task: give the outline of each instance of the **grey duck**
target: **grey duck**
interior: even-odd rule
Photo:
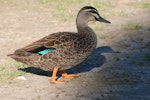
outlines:
[[[64,83],[64,81],[58,80],[56,80],[56,75],[58,71],[60,71],[62,75],[62,77],[67,78],[72,78],[79,75],[75,74],[67,74],[64,70],[72,67],[75,66],[80,63],[88,57],[96,47],[97,43],[97,38],[95,32],[88,26],[88,22],[91,21],[97,21],[101,22],[110,23],[110,22],[101,17],[99,13],[98,14],[98,10],[93,7],[89,6],[84,6],[86,7],[81,8],[78,14],[76,19],[77,33],[69,32],[60,32],[51,34],[33,43],[15,51],[13,54],[12,54],[7,55],[9,56],[17,61],[21,62],[28,65],[29,66],[34,66],[44,70],[50,71],[54,71],[50,80],[53,83]]]

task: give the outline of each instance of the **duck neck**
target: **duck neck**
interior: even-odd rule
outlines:
[[[94,31],[88,26],[89,19],[88,16],[84,16],[86,15],[82,12],[79,12],[79,14],[77,16],[76,22],[78,33],[81,37],[87,37],[93,39],[91,40],[96,40],[96,35]]]
[[[83,21],[85,20],[80,18],[76,20],[76,22],[78,33],[79,34],[82,36],[88,36],[86,35],[90,36],[94,36],[93,35],[95,36],[95,32],[88,26],[88,22],[87,21]]]
[[[79,34],[79,31],[86,27],[88,27],[88,21],[86,19],[88,18],[84,17],[84,14],[79,12],[76,19],[76,23],[78,32]]]

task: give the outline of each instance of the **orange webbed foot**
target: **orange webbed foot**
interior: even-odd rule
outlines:
[[[56,80],[50,79],[50,82],[54,84],[61,84],[66,83],[62,80]]]
[[[64,71],[61,71],[62,77],[64,78],[73,79],[74,77],[78,77],[80,75],[76,74],[69,74]]]

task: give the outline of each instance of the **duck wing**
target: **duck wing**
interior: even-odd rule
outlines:
[[[42,55],[52,51],[56,49],[57,49],[57,47],[64,43],[70,41],[68,42],[73,42],[74,39],[76,39],[77,35],[76,33],[61,32],[59,33],[54,33],[47,36],[35,42],[34,42],[31,44],[21,49],[27,52],[33,53],[37,53]]]

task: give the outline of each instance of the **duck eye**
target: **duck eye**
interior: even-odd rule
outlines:
[[[99,13],[97,11],[93,10],[92,10],[90,11],[89,12],[95,17],[96,21],[98,17],[99,19]]]

